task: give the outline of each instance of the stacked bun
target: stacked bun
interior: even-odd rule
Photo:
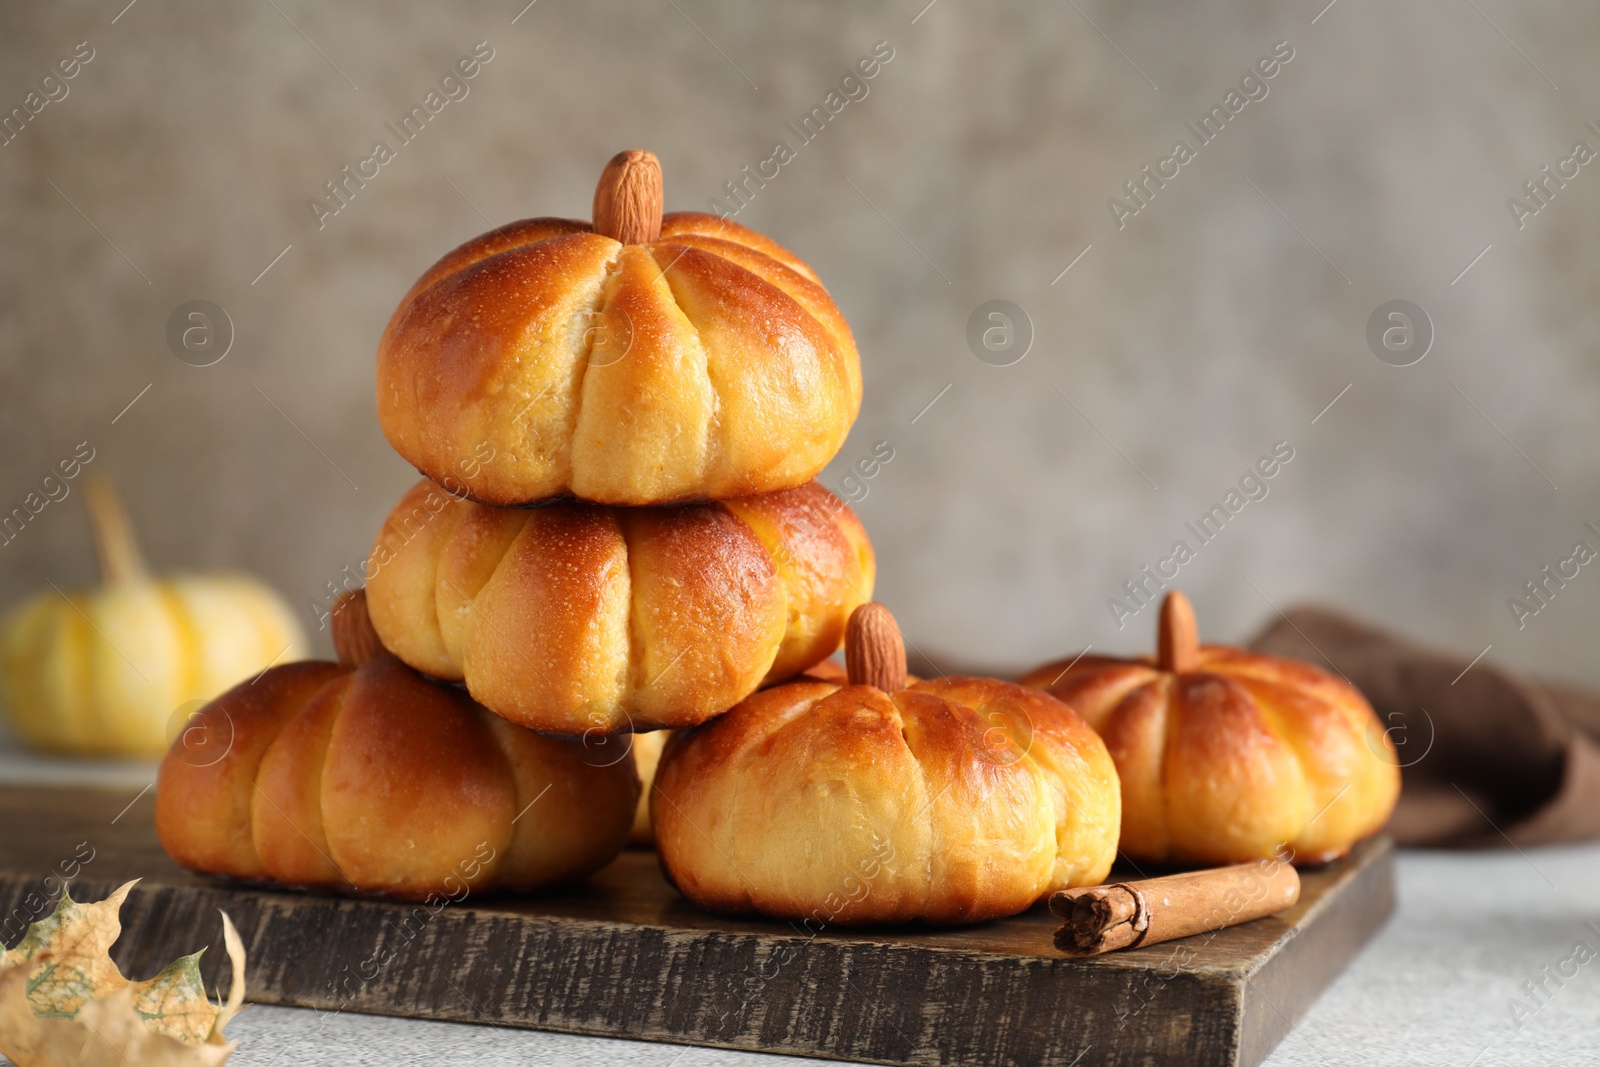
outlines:
[[[455,249],[422,275],[398,306],[379,344],[377,395],[381,425],[394,448],[428,477],[399,501],[377,537],[367,574],[372,620],[386,648],[417,671],[463,684],[485,707],[521,726],[568,735],[642,731],[701,723],[766,685],[798,674],[839,649],[850,610],[870,597],[875,563],[865,532],[845,504],[812,480],[842,445],[860,404],[860,364],[850,330],[809,267],[778,244],[732,221],[697,213],[662,214],[662,171],[652,154],[631,150],[610,160],[595,191],[593,223],[542,217],[498,228]]]
[[[725,710],[764,684],[792,676],[832,654],[840,645],[849,613],[872,588],[875,565],[870,545],[855,515],[817,482],[751,497],[667,507],[613,508],[566,500],[535,508],[497,508],[452,496],[425,480],[404,496],[379,533],[367,590],[374,624],[386,647],[412,666],[438,678],[459,681],[492,710],[523,726],[561,733],[632,731],[691,725]]]
[[[602,504],[640,506],[744,496],[802,485],[817,475],[840,449],[860,406],[860,364],[849,328],[810,268],[779,245],[732,221],[692,211],[662,216],[660,167],[649,153],[628,152],[611,161],[596,193],[595,224],[548,218],[519,221],[467,242],[428,270],[401,302],[382,338],[378,361],[378,409],[383,430],[395,449],[424,475],[485,504],[520,505],[566,495]]]
[[[660,164],[647,152],[622,152],[607,165],[596,191],[593,223],[540,217],[500,227],[457,248],[424,273],[402,300],[378,345],[377,400],[381,426],[393,447],[425,476],[394,507],[373,545],[364,593],[341,602],[333,616],[342,664],[286,664],[212,702],[186,728],[162,765],[158,833],[173,858],[198,871],[246,879],[415,897],[449,893],[452,882],[487,890],[526,890],[581,877],[610,860],[626,841],[637,817],[639,781],[627,747],[602,743],[610,735],[695,725],[824,660],[840,647],[851,611],[870,597],[876,567],[870,543],[850,508],[812,480],[839,450],[859,409],[862,374],[850,330],[812,271],[778,244],[734,222],[695,212],[662,216]]]

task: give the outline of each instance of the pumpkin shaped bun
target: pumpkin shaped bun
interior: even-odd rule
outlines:
[[[1182,593],[1172,592],[1161,607],[1158,657],[1133,660],[1088,656],[1043,666],[1021,679],[1069,703],[1102,735],[1118,767],[1122,789],[1121,851],[1135,861],[1204,865],[1242,862],[1279,855],[1286,846],[1298,863],[1326,862],[1346,854],[1356,842],[1382,829],[1399,798],[1400,772],[1395,749],[1369,704],[1353,686],[1312,666],[1229,647],[1199,645],[1193,609]]]
[[[451,251],[420,278],[399,304],[379,344],[376,400],[382,429],[397,452],[431,479],[484,504],[510,505],[567,495],[611,505],[641,505],[742,496],[798,486],[815,477],[841,446],[860,406],[861,378],[857,349],[844,319],[811,269],[775,242],[726,218],[692,212],[662,215],[660,166],[652,154],[634,151],[613,158],[596,188],[593,222],[534,217],[497,228]]]
[[[378,648],[375,637],[350,633],[366,618],[359,592],[337,601],[332,620],[342,663],[298,662],[275,667],[227,692],[197,713],[161,763],[156,798],[156,830],[164,849],[181,865],[200,872],[248,880],[415,899],[461,898],[465,893],[533,889],[579,879],[609,862],[626,844],[640,787],[631,759],[612,760],[577,739],[549,738],[510,724],[475,704],[463,691],[424,678]]]
[[[841,500],[817,484],[752,497],[664,508],[608,508],[570,500],[536,508],[496,508],[465,501],[424,480],[401,498],[378,536],[366,572],[372,620],[387,649],[414,668],[444,680],[463,680],[474,698],[496,713],[525,727],[564,734],[603,733],[693,725],[725,710],[761,686],[801,672],[839,649],[850,611],[870,596],[875,572],[874,554],[858,519]]]
[[[1102,741],[1072,710],[1044,693],[993,679],[952,677],[906,685],[905,655],[894,620],[879,604],[866,604],[853,613],[846,643],[849,685],[803,680],[761,691],[717,719],[669,737],[656,774],[650,808],[660,860],[668,877],[686,897],[709,910],[837,925],[919,921],[937,924],[974,923],[1020,912],[1054,890],[1101,882],[1113,864],[1120,812],[1116,771]]]

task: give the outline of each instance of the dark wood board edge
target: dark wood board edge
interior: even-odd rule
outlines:
[[[496,1025],[901,1065],[1004,1063],[1122,1067],[1150,1063],[1231,1064],[1221,1051],[1236,1046],[1237,986],[1213,976],[1180,975],[1169,981],[1164,1009],[1107,1044],[1104,1031],[1129,1011],[1129,974],[1064,959],[1009,959],[839,940],[711,934],[615,924],[440,913],[404,937],[402,907],[380,909],[336,898],[300,898],[232,888],[151,885],[132,892],[123,908],[124,933],[113,954],[126,973],[143,976],[203,943],[214,944],[202,966],[211,987],[226,989],[216,910],[226,908],[252,956],[250,1001],[315,1009]],[[38,883],[0,873],[0,908],[10,908]],[[82,899],[99,899],[116,886],[81,876],[73,888]],[[380,959],[386,945],[393,956],[368,982],[358,979],[359,961]]]
[[[1239,1062],[1244,1067],[1255,1067],[1266,1059],[1391,917],[1397,905],[1393,845],[1386,838],[1371,860],[1371,877],[1352,880],[1339,892],[1323,897],[1305,923],[1296,926],[1284,945],[1244,977]]]

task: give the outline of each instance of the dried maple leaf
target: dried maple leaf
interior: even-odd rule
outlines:
[[[33,924],[13,951],[0,947],[0,1052],[20,1067],[47,1067],[68,1063],[83,1067],[121,1067],[125,1064],[156,1067],[214,1067],[225,1062],[238,1043],[225,1041],[222,1028],[239,1011],[244,995],[244,949],[226,913],[222,915],[225,945],[232,964],[232,986],[227,1004],[213,1004],[207,999],[198,968],[201,952],[178,959],[150,980],[133,983],[123,977],[108,955],[120,932],[120,906],[134,883],[130,881],[101,903],[79,904],[64,890],[53,914]]]

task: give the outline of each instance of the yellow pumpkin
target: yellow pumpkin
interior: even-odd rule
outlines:
[[[248,576],[233,574],[150,577],[139,555],[121,505],[106,483],[89,483],[85,492],[104,584],[99,590],[69,593],[53,589],[22,605],[0,627],[0,697],[14,732],[34,747],[68,754],[160,757],[194,708],[277,661],[303,659],[308,652],[304,633],[287,604],[274,592]]]

